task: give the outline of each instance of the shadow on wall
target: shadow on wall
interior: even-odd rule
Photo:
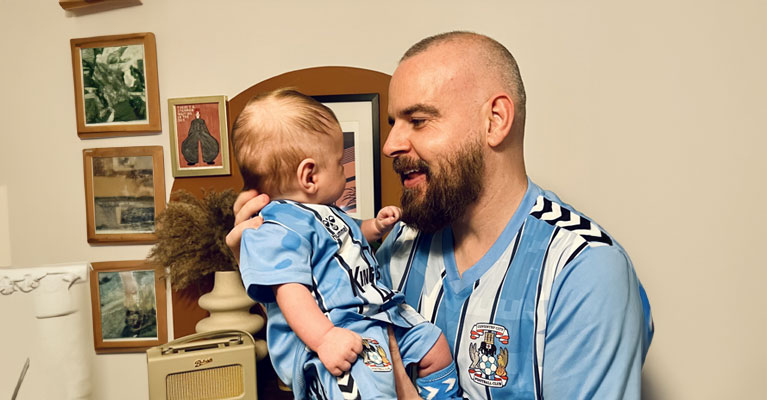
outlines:
[[[641,389],[642,391],[641,400],[656,400],[660,399],[659,392],[656,386],[654,385],[652,377],[645,372],[647,371],[643,369]]]

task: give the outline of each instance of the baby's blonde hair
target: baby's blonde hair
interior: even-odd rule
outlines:
[[[287,191],[290,187],[300,162],[306,158],[320,156],[318,138],[328,138],[335,131],[340,131],[340,126],[333,111],[318,101],[293,89],[280,89],[259,94],[251,98],[233,124],[232,139],[234,153],[244,181],[245,189],[254,189],[272,196]]]

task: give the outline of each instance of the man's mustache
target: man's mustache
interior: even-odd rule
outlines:
[[[425,161],[408,157],[399,157],[393,160],[393,168],[395,172],[402,176],[406,173],[411,172],[415,172],[424,173],[428,176],[430,171],[429,166]]]

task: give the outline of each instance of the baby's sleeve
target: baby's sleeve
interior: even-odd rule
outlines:
[[[276,301],[271,286],[287,283],[299,283],[308,286],[312,286],[311,263],[311,246],[309,241],[294,231],[278,223],[266,222],[257,229],[246,229],[242,236],[240,258],[240,269],[243,283],[250,297],[259,302],[267,303]]]

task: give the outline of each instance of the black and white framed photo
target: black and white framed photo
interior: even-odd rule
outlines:
[[[134,33],[136,34],[115,35],[70,39],[74,79],[75,103],[78,136],[82,138],[94,138],[131,135],[161,131],[158,76],[155,36],[151,33]]]

